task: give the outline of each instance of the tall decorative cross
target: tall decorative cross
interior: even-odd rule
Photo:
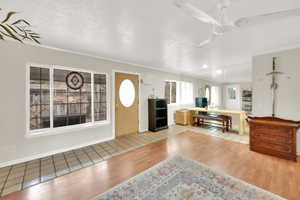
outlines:
[[[272,72],[265,74],[268,76],[272,76],[272,82],[270,87],[272,91],[272,117],[275,117],[276,103],[276,94],[279,84],[278,86],[277,80],[277,76],[282,75],[286,74],[285,73],[278,71],[276,71],[276,67],[277,67],[276,65],[277,57],[273,57]]]

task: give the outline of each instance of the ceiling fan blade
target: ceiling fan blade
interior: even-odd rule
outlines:
[[[220,26],[220,23],[212,17],[203,11],[195,5],[189,0],[175,0],[174,3],[177,7],[181,9],[188,14],[193,17],[205,23],[212,24]]]
[[[215,40],[218,35],[215,35],[213,32],[209,39],[205,40],[199,44],[192,43],[188,42],[177,42],[177,45],[182,46],[189,46],[197,48],[202,48],[206,46]]]
[[[216,39],[217,35],[216,35],[213,33],[210,37],[210,38],[204,41],[197,45],[192,45],[197,48],[202,48],[206,46],[211,43]]]
[[[234,3],[236,3],[242,0],[218,0],[217,6],[221,7],[225,8],[223,7],[227,8],[233,4]]]
[[[254,25],[272,21],[279,20],[284,18],[296,16],[300,16],[300,8],[296,8],[296,9],[287,10],[264,14],[250,17],[244,17],[239,19],[234,22],[235,26],[242,28],[242,27]]]

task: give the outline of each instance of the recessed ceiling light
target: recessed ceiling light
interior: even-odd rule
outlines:
[[[208,65],[205,64],[201,67],[204,69],[208,68]]]
[[[222,74],[222,70],[218,69],[220,70],[216,70],[216,74]]]

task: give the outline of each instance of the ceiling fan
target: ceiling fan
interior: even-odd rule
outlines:
[[[216,6],[217,12],[217,17],[215,18],[211,16],[199,8],[199,7],[194,0],[175,0],[174,3],[177,7],[183,10],[184,12],[198,20],[211,25],[212,27],[212,31],[210,37],[206,40],[198,44],[193,46],[200,48],[205,46],[209,44],[215,40],[218,36],[222,36],[226,33],[238,28],[243,28],[245,27],[276,20],[279,19],[286,18],[284,17],[300,16],[300,8],[293,9],[275,12],[259,15],[247,17],[243,17],[233,21],[229,19],[226,12],[232,3],[239,1],[240,0],[219,0]]]

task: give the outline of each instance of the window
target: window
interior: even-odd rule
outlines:
[[[205,85],[205,96],[207,99],[209,105],[210,105],[211,99],[211,87],[207,85],[206,87]]]
[[[80,72],[84,80],[84,84],[82,88],[77,90],[71,88],[67,86],[66,82],[66,78],[68,74],[72,72],[68,70],[54,69],[53,76],[53,127],[58,127],[79,124],[87,123],[92,121],[91,110],[91,74],[89,73]]]
[[[216,86],[212,86],[211,89],[211,105],[215,107],[216,107],[220,106],[221,102],[221,92],[220,87]]]
[[[93,72],[70,70],[66,68],[58,67],[45,67],[29,66],[29,78],[30,82],[29,91],[29,121],[28,132],[33,133],[51,130],[56,130],[60,127],[69,127],[75,125],[80,125],[87,124],[91,125],[108,120],[107,119],[107,75]],[[68,82],[69,78],[70,76],[71,83]],[[70,86],[73,85],[78,87],[78,88]]]
[[[177,88],[177,83],[174,81],[165,81],[165,99],[166,99],[168,104],[172,104],[176,103],[176,99],[177,95],[176,97],[177,91],[176,92]]]
[[[107,96],[106,75],[102,74],[94,74],[94,120],[96,121],[100,121],[107,120]]]
[[[133,105],[135,98],[136,94],[135,93],[135,87],[132,81],[128,79],[126,79],[121,82],[119,92],[119,96],[121,104],[125,107],[129,107]]]
[[[49,69],[39,68],[35,67],[31,67],[30,74],[30,130],[46,128],[50,128],[50,80]]]
[[[193,85],[191,82],[177,81],[166,81],[165,84],[165,97],[169,105],[170,104],[193,104],[194,100],[194,96],[193,89],[194,91]]]
[[[179,87],[180,91],[179,89],[180,97],[180,104],[193,104],[194,100],[193,89],[194,91],[193,84],[190,82],[185,82],[181,81],[183,82],[179,82],[180,88]]]

